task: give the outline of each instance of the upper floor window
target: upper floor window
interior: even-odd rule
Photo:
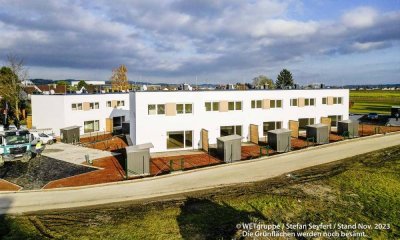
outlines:
[[[235,101],[237,102],[232,101],[230,102],[228,102],[228,110],[231,111],[238,110],[242,110],[242,102],[240,101]]]
[[[117,105],[118,107],[125,106],[125,104],[124,100],[120,100],[122,101],[117,101]]]
[[[252,100],[251,103],[251,108],[254,108],[252,109],[257,108],[262,108],[262,100]]]
[[[165,114],[165,104],[149,104],[148,107],[148,115],[161,115]]]
[[[282,108],[282,100],[270,100],[270,108]]]
[[[206,111],[219,111],[219,102],[205,102],[205,107]]]
[[[177,114],[189,114],[193,112],[193,105],[191,104],[176,104],[176,110]]]
[[[82,110],[82,103],[72,103],[71,108],[72,106],[72,110]]]
[[[298,99],[296,98],[292,99],[290,101],[290,106],[298,106]]]
[[[112,102],[111,101],[107,101],[106,104],[107,107],[112,107]]]
[[[304,101],[305,101],[304,104],[306,106],[315,106],[315,99],[313,98],[305,98]]]
[[[99,103],[97,102],[92,102],[90,103],[89,104],[89,108],[92,109],[99,109]]]

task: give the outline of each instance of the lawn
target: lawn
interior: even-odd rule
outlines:
[[[281,176],[260,182],[216,189],[176,196],[172,199],[156,200],[140,203],[127,203],[118,205],[49,212],[15,216],[5,216],[0,219],[0,239],[41,239],[47,237],[59,239],[230,239],[240,237],[241,231],[235,226],[240,223],[259,222],[267,224],[310,223],[334,223],[352,224],[356,223],[369,224],[390,224],[389,229],[385,230],[372,229],[364,231],[370,239],[400,239],[400,146],[390,148],[295,172],[288,176]],[[307,230],[287,231],[300,233]]]
[[[391,106],[396,105],[400,105],[400,91],[394,91],[372,90],[367,91],[363,90],[351,90],[350,93],[350,101],[354,103],[350,110],[351,113],[363,113],[376,112],[382,114],[390,114]]]

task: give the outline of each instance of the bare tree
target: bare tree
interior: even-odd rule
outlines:
[[[24,66],[24,62],[23,59],[19,58],[15,55],[7,55],[7,66],[2,67],[0,70],[0,94],[6,101],[10,102],[11,105],[14,109],[16,118],[19,122],[20,116],[20,111],[19,107],[21,100],[21,87],[22,83],[27,77],[27,71]]]

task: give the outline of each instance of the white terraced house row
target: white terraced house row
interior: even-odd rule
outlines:
[[[122,122],[129,120],[129,93],[108,93],[106,94],[80,94],[58,95],[32,95],[31,99],[32,111],[32,127],[39,129],[46,129],[51,128],[54,132],[56,136],[60,136],[60,129],[72,126],[80,126],[80,135],[89,134],[95,132],[112,132],[114,129],[122,127]]]
[[[151,142],[154,146],[150,151],[157,152],[191,149],[197,149],[202,147],[201,135],[203,129],[208,131],[208,144],[215,144],[217,137],[234,134],[241,135],[244,141],[250,141],[250,133],[249,126],[253,124],[258,125],[258,136],[265,136],[270,129],[289,128],[289,120],[299,121],[300,130],[310,124],[319,123],[321,117],[330,117],[333,124],[341,120],[347,120],[349,115],[349,89],[319,89],[317,90],[264,90],[222,91],[146,91],[130,92],[130,137],[134,145]]]

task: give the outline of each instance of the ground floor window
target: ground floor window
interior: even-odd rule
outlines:
[[[313,118],[299,118],[299,130],[305,130],[307,125],[311,125],[315,123],[315,119]]]
[[[238,126],[221,126],[220,129],[220,135],[221,137],[231,135],[237,135],[242,136],[242,126],[240,125],[236,125]]]
[[[266,136],[267,136],[268,131],[277,129],[281,129],[282,127],[282,122],[280,121],[272,121],[270,122],[263,122],[263,135]]]
[[[169,131],[171,132],[167,132],[167,149],[175,149],[192,147],[193,145],[193,131]]]
[[[342,120],[342,115],[329,115],[331,116],[327,116],[331,119],[331,126],[337,126],[338,122]]]
[[[92,121],[84,121],[84,133],[88,133],[92,132],[99,131],[99,120],[94,120]]]

